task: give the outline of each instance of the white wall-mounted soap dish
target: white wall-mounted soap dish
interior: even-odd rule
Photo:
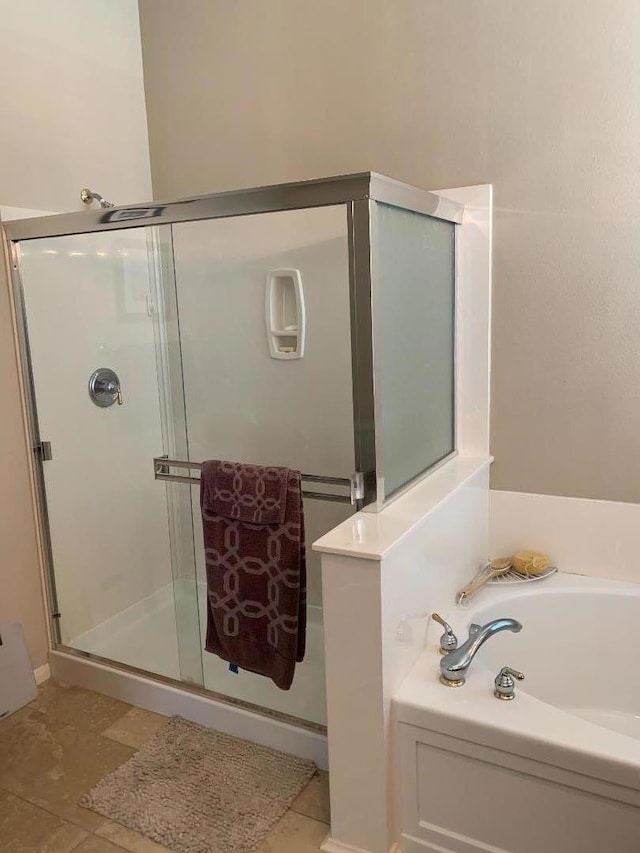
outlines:
[[[303,357],[305,344],[306,322],[304,296],[300,269],[276,269],[268,272],[266,281],[265,300],[265,314],[267,338],[271,357],[277,359],[298,359]]]

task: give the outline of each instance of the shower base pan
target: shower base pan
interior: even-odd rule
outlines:
[[[304,661],[297,665],[293,684],[289,691],[282,691],[269,679],[243,670],[237,675],[231,672],[227,663],[213,654],[199,652],[203,644],[198,637],[198,627],[186,643],[192,671],[188,673],[181,666],[176,619],[176,600],[173,586],[169,584],[154,593],[64,644],[108,661],[121,663],[154,676],[159,675],[178,682],[201,685],[217,694],[320,726],[326,726],[326,703],[324,669],[324,639],[321,607],[311,606],[307,608],[307,647]],[[206,585],[198,583],[199,624],[203,633],[206,623]],[[188,603],[189,608],[193,606],[193,596]]]

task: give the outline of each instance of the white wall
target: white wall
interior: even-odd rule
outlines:
[[[87,185],[115,203],[146,200],[151,197],[150,173],[137,0],[19,0],[0,0],[0,77],[4,84],[2,131],[0,135],[0,201],[7,205],[60,211],[80,208],[79,191]]]
[[[27,439],[24,427],[21,403],[21,391],[14,344],[9,283],[4,258],[0,253],[0,385],[5,396],[0,413],[0,462],[6,474],[0,480],[0,610],[0,621],[18,621],[22,624],[26,641],[34,667],[38,668],[44,665],[47,659],[48,642],[42,582],[39,570],[40,558],[32,498]],[[4,217],[11,218],[17,211],[0,206],[0,226]]]
[[[136,0],[20,0],[0,0],[0,71],[4,91],[0,137],[0,205],[56,211],[80,208],[79,190],[87,184],[115,202],[150,198],[151,185],[137,4]],[[46,663],[48,642],[42,601],[38,551],[31,499],[26,438],[24,432],[7,284],[0,270],[0,374],[4,394],[0,417],[0,517],[0,619],[23,622],[33,666]]]
[[[634,390],[640,367],[640,318],[637,295],[640,146],[640,4],[635,0],[316,0],[140,0],[154,185],[159,196],[175,196],[373,169],[426,188],[489,182],[495,186],[496,211],[492,450],[497,459],[491,476],[494,488],[640,502],[640,482],[629,471],[640,429],[640,399]]]

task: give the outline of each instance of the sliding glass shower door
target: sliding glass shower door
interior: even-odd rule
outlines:
[[[179,434],[180,417],[167,417],[164,389],[171,377],[166,375],[163,353],[175,345],[175,330],[164,315],[162,275],[171,277],[169,229],[141,228],[24,241],[20,246],[21,277],[39,434],[50,457],[42,465],[57,612],[54,616],[61,645],[171,678],[203,684],[191,524],[188,518],[191,546],[179,524],[186,513],[173,510],[174,487],[165,488],[155,481],[152,458],[170,450],[183,453],[185,441]]]
[[[174,400],[184,404],[188,456],[177,457],[197,463],[214,458],[246,463],[285,466],[307,473],[348,479],[355,470],[353,420],[347,213],[344,205],[173,224],[172,228],[175,276],[175,309],[180,331],[179,363],[171,373],[180,382],[171,389]],[[234,672],[225,661],[204,651],[203,678],[205,688],[232,698],[318,724],[326,723],[321,579],[319,560],[310,547],[315,540],[353,513],[352,505],[308,498],[304,503],[307,544],[308,588],[307,652],[289,691],[282,691],[268,678],[246,671]],[[206,579],[198,487],[191,487],[200,624],[206,624]]]

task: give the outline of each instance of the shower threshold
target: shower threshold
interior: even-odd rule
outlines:
[[[312,759],[322,768],[327,767],[325,725],[326,719],[322,612],[320,607],[308,607],[307,652],[304,662],[297,665],[293,686],[289,691],[281,691],[268,679],[250,672],[231,673],[226,662],[204,651],[202,659],[204,685],[181,681],[173,587],[170,583],[153,594],[73,639],[51,653],[52,677],[122,699],[160,713],[177,714],[228,733]],[[203,583],[198,591],[201,626],[206,622],[205,589]]]

